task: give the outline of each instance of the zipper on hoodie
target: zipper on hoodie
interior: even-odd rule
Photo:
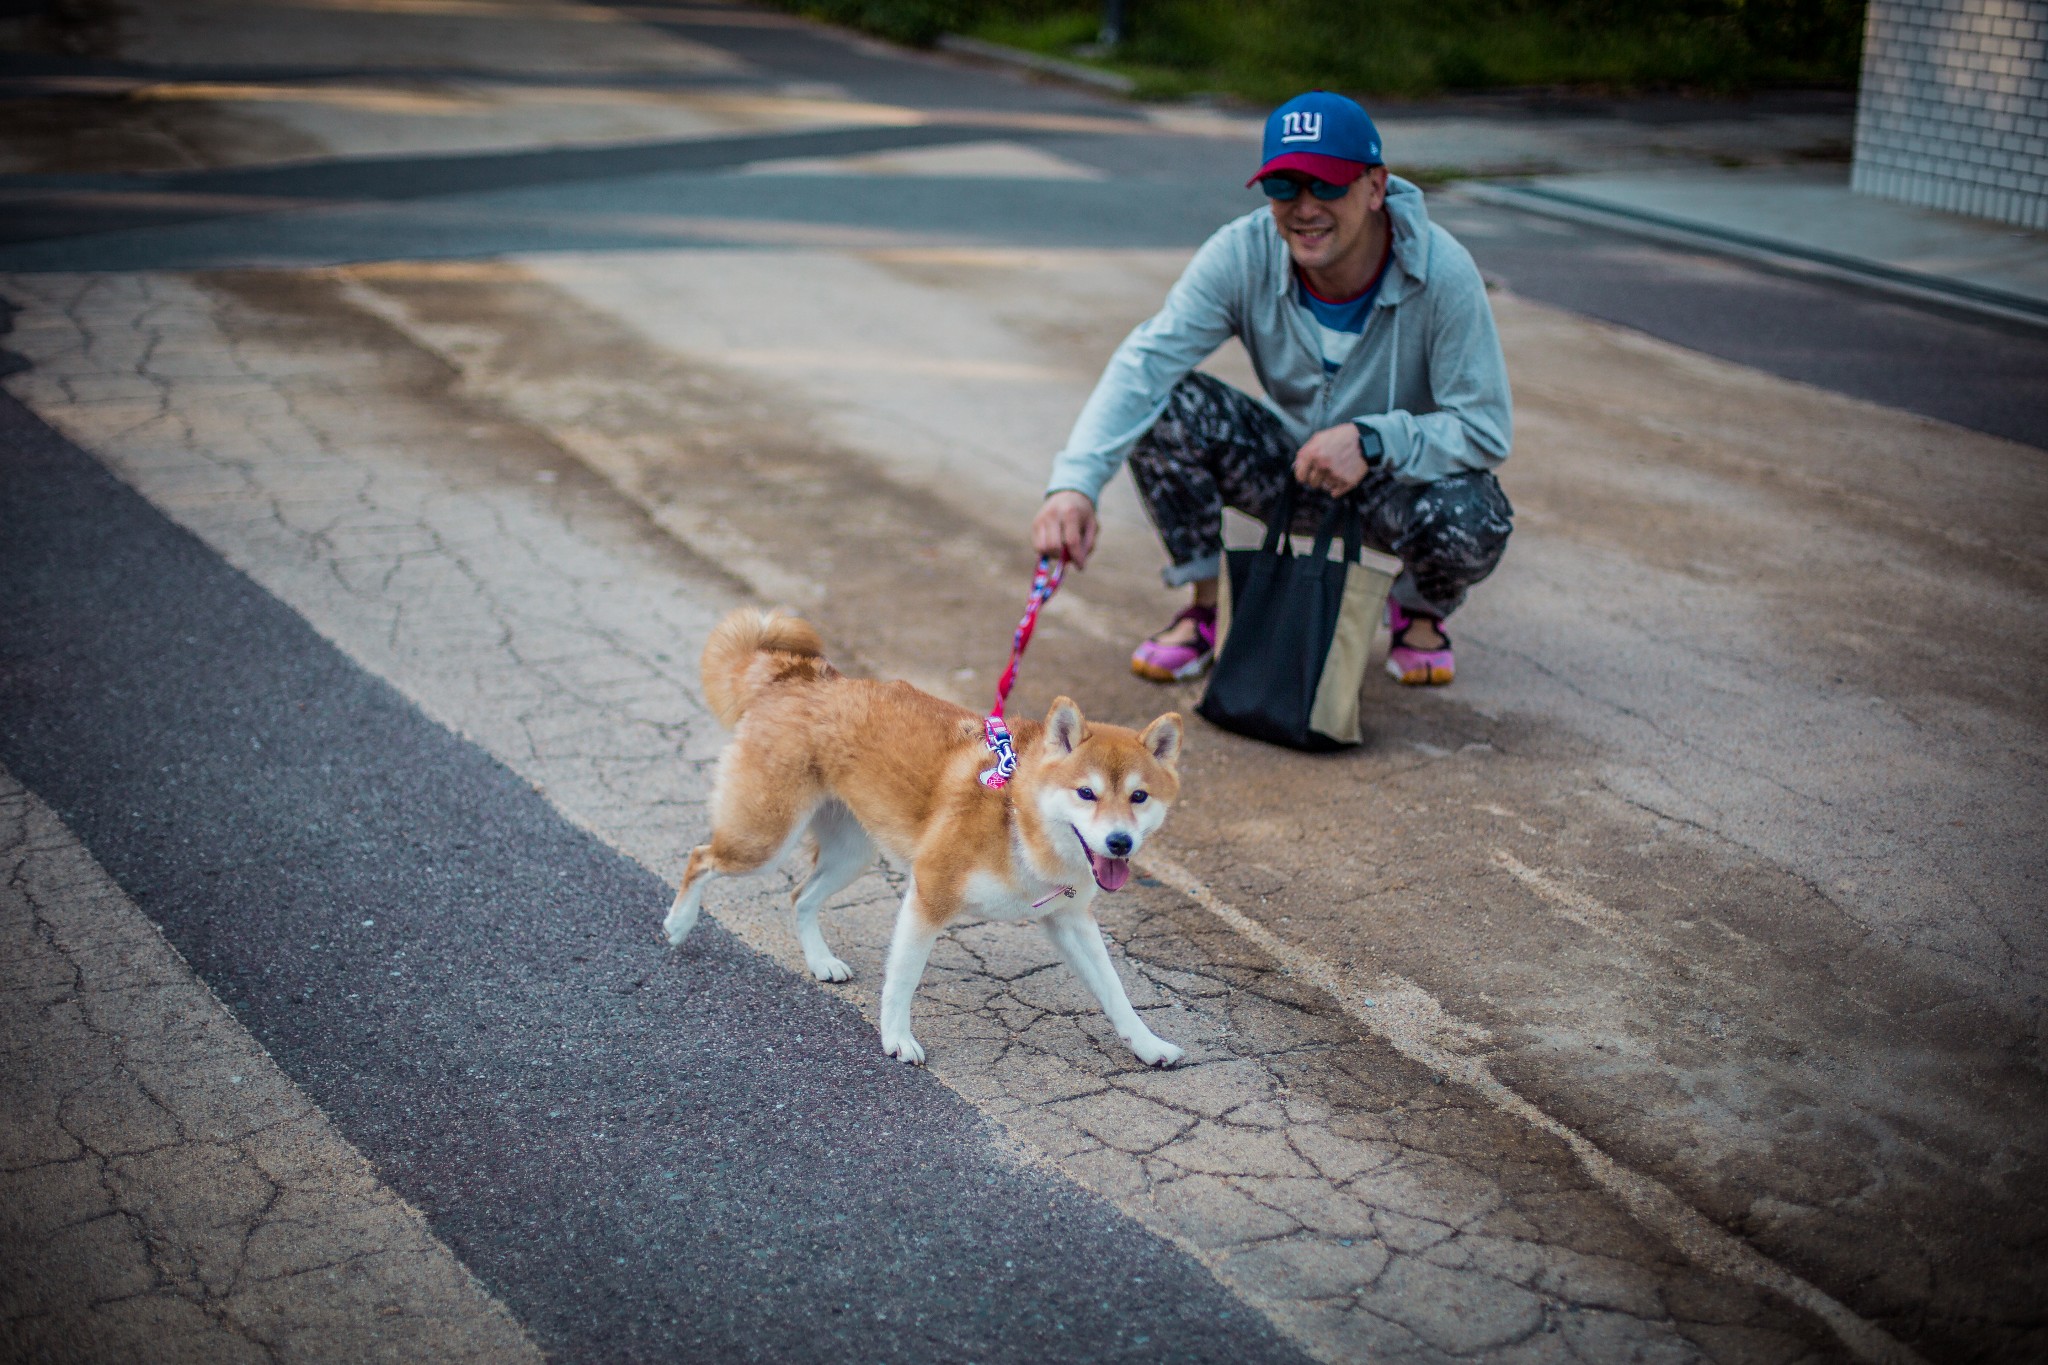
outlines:
[[[1317,404],[1316,417],[1312,425],[1313,430],[1323,430],[1328,423],[1329,412],[1328,407],[1337,382],[1365,349],[1367,337],[1382,312],[1388,312],[1398,304],[1394,302],[1383,304],[1376,300],[1358,340],[1336,370],[1324,369],[1324,377]],[[1316,355],[1320,364],[1321,358],[1319,347]],[[1390,356],[1389,364],[1394,363]]]

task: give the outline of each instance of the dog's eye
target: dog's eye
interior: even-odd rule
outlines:
[[[1148,793],[1142,789],[1138,789],[1133,791],[1130,797],[1131,804],[1136,805],[1143,804],[1148,798]]]
[[[1077,795],[1082,801],[1092,802],[1096,800],[1096,794],[1093,789],[1085,786],[1077,789]]]

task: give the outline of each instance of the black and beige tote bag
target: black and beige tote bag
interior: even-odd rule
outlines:
[[[1323,522],[1308,556],[1296,554],[1287,531],[1292,521],[1295,487],[1290,479],[1259,548],[1226,550],[1218,654],[1197,713],[1220,727],[1266,741],[1306,751],[1329,751],[1361,743],[1360,695],[1393,575],[1380,555],[1363,551],[1361,515],[1350,501],[1338,501]],[[1333,543],[1341,546],[1341,558],[1331,558]]]

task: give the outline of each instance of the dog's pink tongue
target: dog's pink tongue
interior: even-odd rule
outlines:
[[[1094,878],[1103,890],[1113,892],[1119,889],[1129,880],[1130,866],[1128,859],[1111,858],[1096,854],[1091,848],[1089,852]]]

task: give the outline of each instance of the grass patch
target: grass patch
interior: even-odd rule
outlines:
[[[920,46],[953,31],[1068,59],[1079,57],[1133,77],[1142,96],[1165,97],[1208,91],[1270,104],[1308,87],[1410,97],[1462,90],[1539,86],[1593,87],[1611,90],[1680,89],[1730,93],[1773,87],[1849,87],[1856,80],[1864,9],[1863,0],[1127,0],[1127,39],[1111,54],[1088,54],[1100,24],[1100,7],[1066,0],[781,0],[788,8]]]

